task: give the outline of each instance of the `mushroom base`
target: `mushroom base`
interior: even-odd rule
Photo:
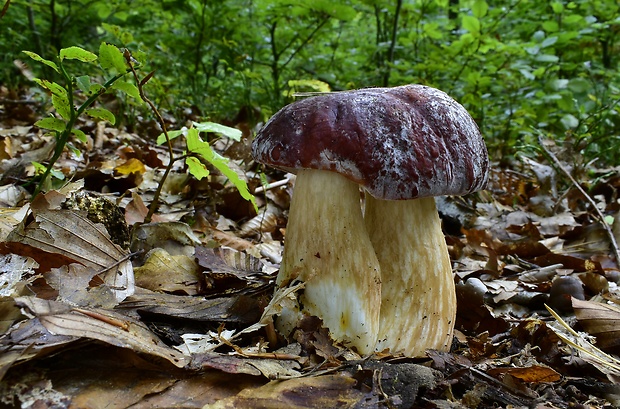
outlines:
[[[436,208],[434,198],[396,201],[378,200],[366,194],[365,220],[368,232],[380,264],[382,285],[382,299],[377,352],[389,348],[392,353],[402,353],[406,356],[422,356],[426,349],[448,350],[451,344],[456,314],[456,299],[454,282],[449,255]]]
[[[356,348],[361,355],[374,352],[379,326],[379,314],[381,299],[381,281],[378,261],[366,231],[360,205],[360,193],[358,185],[334,172],[304,169],[298,172],[287,225],[283,258],[277,280],[278,286],[285,286],[295,279],[304,282],[305,288],[299,297],[298,305],[284,307],[283,313],[276,321],[276,328],[286,336],[296,327],[301,316],[300,312],[319,317],[334,339]]]

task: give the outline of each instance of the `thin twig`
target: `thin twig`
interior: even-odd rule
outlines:
[[[148,212],[144,219],[144,223],[150,223],[153,215],[158,204],[165,181],[172,169],[174,163],[179,158],[175,158],[171,140],[169,136],[165,122],[159,111],[151,100],[145,95],[144,86],[153,75],[153,71],[140,80],[140,79],[134,66],[129,50],[125,50],[124,56],[134,78],[141,98],[149,107],[154,114],[158,123],[159,124],[166,139],[166,145],[169,155],[169,162],[160,180],[151,203],[149,207]]]
[[[552,161],[570,180],[594,209],[596,215],[603,227],[609,237],[616,261],[616,262],[620,267],[620,250],[610,225],[607,222],[602,212],[599,208],[596,203],[574,178],[569,171],[550,150],[545,147],[541,135],[538,135],[538,141],[541,147]]]

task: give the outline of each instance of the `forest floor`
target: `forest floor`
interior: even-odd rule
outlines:
[[[616,259],[618,238],[620,175],[617,169],[596,169],[579,165],[578,155],[562,153],[555,144],[541,141],[550,161],[516,156],[508,166],[494,164],[487,190],[464,197],[437,199],[453,264],[458,304],[455,336],[450,352],[427,351],[426,357],[412,359],[380,353],[367,358],[331,341],[326,330],[310,324],[287,341],[273,330],[272,318],[278,314],[283,291],[275,291],[275,279],[282,252],[294,176],[265,168],[262,182],[250,155],[251,130],[247,123],[232,123],[245,133],[240,142],[213,136],[212,145],[256,194],[258,213],[216,170],[200,181],[190,177],[181,160],[168,177],[151,223],[142,224],[168,159],[166,149],[155,144],[159,132],[152,121],[140,121],[132,132],[122,131],[103,122],[81,121],[77,126],[89,136],[88,143],[78,145],[81,156],[67,150],[56,165],[65,179],[33,201],[24,185],[36,171],[30,162],[47,160],[55,140],[33,125],[39,117],[35,105],[1,95],[0,118],[0,407],[45,408],[378,408],[608,408],[620,406],[620,340],[620,273]]]

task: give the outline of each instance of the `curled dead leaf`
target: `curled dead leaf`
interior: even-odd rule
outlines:
[[[571,298],[572,304],[576,316],[579,322],[589,334],[595,336],[597,340],[597,344],[601,349],[616,352],[620,350],[620,308],[614,305],[591,301],[587,301]]]

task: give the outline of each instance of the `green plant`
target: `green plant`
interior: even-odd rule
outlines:
[[[201,139],[199,135],[199,131],[216,132],[239,142],[242,131],[219,124],[210,122],[196,123],[186,133],[182,130],[174,131],[168,131],[164,120],[158,109],[146,95],[144,87],[153,76],[154,71],[140,79],[134,66],[130,53],[126,49],[124,57],[138,85],[139,97],[150,107],[163,131],[157,140],[158,144],[166,143],[170,160],[156,190],[155,195],[144,221],[148,223],[155,211],[164,183],[174,164],[178,160],[185,159],[189,173],[199,180],[209,175],[208,165],[212,165],[231,181],[243,198],[251,202],[256,212],[258,212],[258,207],[254,197],[249,191],[247,185],[228,164],[229,160],[213,150],[209,144]],[[187,151],[178,158],[174,153],[171,140],[185,133]]]
[[[209,144],[200,138],[199,132],[215,132],[238,141],[241,136],[241,131],[212,122],[195,123],[193,127],[186,131],[167,131],[159,110],[146,96],[144,86],[153,77],[154,71],[140,79],[137,72],[139,65],[126,48],[123,53],[118,47],[104,42],[100,46],[98,55],[78,47],[65,48],[60,50],[57,62],[50,61],[33,52],[24,51],[29,57],[51,68],[62,76],[65,80],[63,85],[44,79],[34,78],[36,83],[51,94],[51,100],[56,114],[43,118],[35,123],[38,127],[50,130],[54,135],[56,144],[51,158],[46,166],[35,164],[36,168],[44,170],[35,189],[33,197],[51,183],[47,179],[53,174],[62,179],[62,174],[54,173],[53,167],[67,146],[79,153],[69,140],[72,135],[81,141],[86,142],[86,135],[80,130],[74,127],[78,118],[83,114],[115,124],[116,119],[113,113],[102,107],[91,108],[96,99],[105,93],[118,91],[138,100],[144,101],[156,116],[164,132],[158,139],[158,143],[167,143],[171,160],[160,182],[147,219],[148,222],[156,207],[161,189],[174,161],[185,159],[190,174],[199,179],[209,175],[207,165],[212,165],[231,181],[243,198],[250,201],[257,211],[257,205],[254,197],[249,191],[247,185],[229,165],[229,160],[213,150]],[[66,65],[69,59],[91,64],[98,62],[105,80],[102,84],[89,75],[73,76],[68,73]],[[183,156],[175,157],[170,140],[185,134],[187,150]],[[77,90],[81,91],[86,98],[78,107],[73,93]],[[131,72],[138,86],[122,79]]]
[[[33,78],[37,84],[51,94],[51,100],[56,114],[41,119],[34,124],[39,127],[51,131],[55,138],[55,145],[53,153],[35,189],[33,197],[47,184],[54,165],[61,156],[66,146],[72,149],[79,154],[78,150],[72,146],[69,139],[72,135],[82,142],[86,142],[86,136],[81,130],[74,128],[78,118],[84,114],[96,119],[102,119],[114,124],[116,120],[114,115],[108,110],[101,107],[91,108],[94,102],[105,93],[118,90],[139,98],[137,88],[132,84],[121,80],[128,72],[121,52],[117,47],[103,42],[99,49],[99,56],[79,47],[68,47],[60,50],[57,63],[43,58],[34,52],[24,51],[29,57],[53,69],[64,79],[64,84],[44,79]],[[68,73],[66,65],[68,60],[73,60],[89,64],[98,62],[104,77],[108,79],[101,83],[96,82],[94,78],[87,75],[74,76]],[[80,90],[87,99],[77,106],[77,102],[74,95],[76,88]]]
[[[254,197],[250,192],[246,183],[229,165],[229,159],[221,155],[211,148],[210,144],[200,137],[200,132],[213,132],[236,141],[240,141],[241,133],[238,129],[228,127],[217,123],[209,122],[204,122],[200,123],[193,123],[192,127],[186,130],[169,131],[167,136],[162,133],[157,140],[157,144],[162,144],[167,143],[167,139],[171,140],[182,135],[185,136],[186,150],[183,156],[176,159],[184,159],[190,174],[199,180],[210,175],[209,167],[211,165],[221,172],[236,188],[243,198],[251,202],[255,210],[258,212],[257,204]]]

